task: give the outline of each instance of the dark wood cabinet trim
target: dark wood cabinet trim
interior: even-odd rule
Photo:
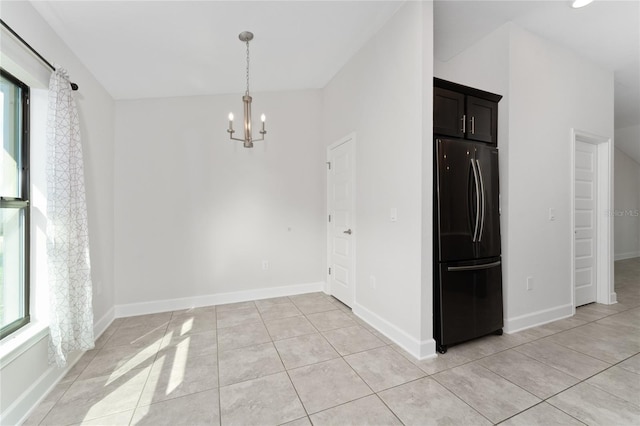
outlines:
[[[503,97],[500,95],[485,91],[456,83],[434,77],[434,87],[439,87],[441,88],[458,92],[468,95],[484,99],[495,102],[499,102]]]

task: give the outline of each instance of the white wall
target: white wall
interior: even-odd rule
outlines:
[[[640,164],[640,124],[622,128],[615,128],[615,146],[635,161]]]
[[[615,128],[615,193],[614,210],[615,256],[616,260],[640,256],[640,219],[636,214],[640,206],[640,124],[623,128]]]
[[[114,101],[28,2],[3,2],[1,10],[2,19],[51,62],[59,64],[68,70],[72,80],[80,86],[80,91],[75,92],[81,123],[81,133],[84,153],[92,268],[92,278],[94,286],[94,315],[96,332],[101,332],[113,316],[114,290],[113,275],[113,171]],[[48,334],[39,333],[24,352],[16,351],[9,362],[3,362],[0,373],[2,424],[12,424],[21,419],[28,411],[65,372],[48,366],[46,352]],[[44,239],[37,239],[46,220],[42,193],[46,195],[46,188],[38,187],[38,181],[42,176],[43,153],[42,122],[33,123],[37,131],[31,135],[33,143],[32,150],[34,185],[32,194],[36,199],[32,208],[33,227],[32,231],[34,264],[44,264],[37,256],[42,253]],[[49,71],[39,63],[34,65],[32,56],[17,50],[5,52],[5,43],[9,40],[3,40],[3,64],[35,87],[47,87]],[[32,287],[39,289],[46,285],[42,271],[33,270]],[[34,314],[34,323],[40,319],[43,313],[37,310]],[[2,345],[11,344],[11,339],[4,339]]]
[[[597,66],[514,25],[511,31],[510,47],[509,162],[508,188],[509,194],[509,273],[507,280],[510,290],[507,306],[507,328],[513,330],[535,324],[539,320],[550,320],[549,316],[571,314],[572,290],[570,285],[573,262],[571,255],[572,232],[571,225],[572,209],[571,128],[613,139],[613,73]],[[532,291],[526,291],[526,279],[533,276],[534,286]],[[549,208],[556,208],[556,221],[549,221]]]
[[[290,286],[314,284],[319,291],[324,280],[324,184],[325,168],[323,147],[320,142],[322,118],[320,90],[254,94],[253,111],[256,118],[263,110],[267,117],[267,140],[250,149],[243,148],[241,142],[230,141],[226,132],[228,111],[235,112],[237,130],[241,128],[242,94],[122,101],[116,103],[115,204],[115,263],[117,315],[127,315],[225,301],[217,296],[242,292],[245,298],[270,296],[260,291],[281,287],[292,287],[284,292],[296,292],[304,288]],[[262,270],[262,260],[269,261],[269,270]]]
[[[433,2],[422,3],[422,45],[420,49],[422,60],[422,165],[422,187],[421,191],[422,225],[422,247],[421,260],[422,264],[421,293],[421,319],[420,323],[421,331],[420,335],[421,351],[418,355],[423,358],[435,355],[435,342],[433,338],[433,211],[433,168],[434,158],[433,139],[433,93],[434,59]]]
[[[571,129],[575,128],[590,133],[607,137],[613,137],[613,73],[596,66],[568,51],[509,23],[448,63],[436,65],[436,76],[502,94],[499,122],[499,138],[502,206],[503,274],[505,294],[505,330],[513,331],[571,314],[572,290],[570,286],[572,262],[571,255]],[[533,291],[526,291],[526,279],[530,275],[534,280]],[[548,208],[556,208],[556,221],[548,221]]]
[[[357,283],[368,283],[370,275],[377,276],[377,291],[371,292],[366,285],[357,285],[356,304],[410,341],[417,355],[433,354],[431,291],[431,148],[425,153],[429,168],[422,170],[423,138],[430,142],[432,122],[432,6],[410,2],[354,57],[323,91],[254,94],[254,113],[265,111],[268,117],[268,141],[248,150],[227,140],[226,117],[230,107],[240,117],[240,95],[141,100],[116,102],[115,242],[116,316],[141,313],[222,301],[221,295],[231,299],[267,295],[274,288],[290,293],[319,287],[325,278],[325,146],[355,130],[357,134],[357,260]],[[398,208],[399,222],[389,223],[389,208]],[[270,270],[261,270],[262,260],[269,260]],[[423,218],[423,196],[428,201]],[[429,243],[423,253],[423,239]]]
[[[355,131],[356,136],[356,227],[354,231],[357,243],[356,264],[356,287],[354,312],[362,316],[417,356],[434,354],[431,324],[431,267],[423,269],[423,232],[431,233],[431,202],[423,212],[423,198],[431,199],[431,163],[423,165],[423,146],[430,151],[432,119],[431,110],[425,110],[423,102],[425,96],[431,102],[432,73],[431,62],[432,52],[432,5],[408,2],[390,20],[345,66],[324,89],[324,141],[327,146]],[[391,208],[397,208],[398,220],[392,224],[389,218]],[[370,277],[376,277],[376,288],[369,287]],[[423,213],[424,221],[430,229],[423,229]],[[430,170],[423,175],[423,166]],[[424,156],[430,160],[430,153]]]
[[[615,256],[616,260],[626,259],[640,256],[640,164],[635,161],[621,150],[616,148],[615,153],[615,195],[614,200]],[[616,145],[618,142],[618,133],[616,129]]]

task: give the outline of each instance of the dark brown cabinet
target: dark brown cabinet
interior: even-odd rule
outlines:
[[[465,125],[465,96],[461,93],[437,87],[434,87],[434,134],[462,138],[464,137]]]
[[[497,145],[497,126],[498,102],[502,96],[435,78],[434,83],[434,134],[478,141]]]
[[[447,347],[491,333],[502,334],[503,323],[499,191],[499,176],[497,137],[498,103],[502,96],[436,78],[434,84],[434,198],[433,202],[434,282],[433,291],[434,335],[437,351],[445,354]]]

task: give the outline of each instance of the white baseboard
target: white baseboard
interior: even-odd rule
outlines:
[[[46,397],[81,357],[84,352],[75,352],[68,357],[68,362],[66,367],[61,369],[54,365],[48,367],[42,375],[35,381],[7,408],[2,410],[0,424],[5,425],[16,425],[24,423],[32,412]],[[43,339],[49,339],[48,332]],[[48,345],[48,341],[44,344]]]
[[[115,308],[111,307],[103,317],[96,321],[94,321],[94,335],[96,340],[109,326],[115,318]]]
[[[504,331],[509,334],[537,326],[569,317],[573,315],[573,304],[568,304],[535,312],[510,319],[505,319]]]
[[[115,318],[143,315],[164,312],[207,306],[256,300],[276,297],[289,296],[307,293],[324,291],[325,287],[325,282],[311,283],[260,289],[206,295],[172,299],[158,300],[154,301],[119,305],[115,305]]]
[[[638,257],[640,257],[640,251],[636,251],[632,252],[622,253],[617,253],[613,256],[615,261],[622,260],[630,259]]]
[[[69,355],[67,361],[67,366],[64,368],[59,368],[55,365],[49,366],[41,376],[35,381],[6,409],[3,407],[0,418],[0,425],[19,424],[24,423],[33,411],[65,376],[70,369],[77,363],[84,353],[84,351],[78,351]],[[94,334],[96,341],[114,320],[114,308],[112,308],[99,320],[94,322]],[[44,340],[43,344],[48,345],[49,332],[47,328],[45,333],[40,334],[37,341],[32,342],[29,346],[32,347]],[[25,352],[31,349],[27,348]]]
[[[431,339],[423,341],[414,338],[396,326],[358,303],[353,304],[352,312],[377,330],[413,356],[420,360],[436,357],[436,347],[435,340]]]
[[[305,284],[209,295],[115,306],[99,319],[94,322],[94,334],[96,339],[108,328],[115,318],[184,309],[188,308],[263,299],[268,298],[324,291],[325,287],[325,282],[318,282]],[[80,358],[84,352],[77,352],[69,356],[67,367],[61,369],[54,366],[49,366],[40,377],[36,380],[7,408],[2,407],[0,419],[0,424],[22,424],[31,413],[54,388]],[[32,342],[31,347],[39,344],[40,340],[48,339],[48,332],[38,336],[37,342]]]

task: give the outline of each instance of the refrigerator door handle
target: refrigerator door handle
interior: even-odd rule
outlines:
[[[501,265],[501,260],[499,260],[494,262],[486,264],[479,265],[461,266],[451,266],[446,269],[450,272],[480,270],[493,268]]]
[[[476,169],[476,165],[473,158],[470,161],[474,176],[474,181],[476,192],[476,211],[475,224],[472,242],[476,242],[478,237],[479,224],[480,216],[480,199],[478,171]]]
[[[480,222],[480,229],[479,229],[477,241],[480,242],[482,239],[484,229],[485,221],[485,191],[484,180],[480,163],[476,158],[476,163],[479,176],[480,185],[481,203],[481,210],[482,214]]]

